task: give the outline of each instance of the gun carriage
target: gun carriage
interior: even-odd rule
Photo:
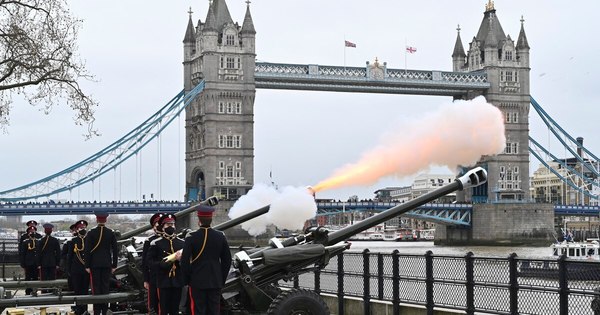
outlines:
[[[242,250],[233,255],[232,269],[222,291],[222,314],[329,314],[328,307],[319,295],[312,291],[296,289],[282,290],[279,286],[281,281],[288,281],[301,274],[324,268],[332,258],[350,248],[350,243],[345,241],[352,236],[416,208],[449,193],[484,184],[487,179],[486,171],[479,167],[467,172],[448,185],[439,188],[419,197],[381,212],[360,222],[331,233],[325,227],[309,227],[303,234],[282,240],[275,238],[271,239],[268,246]],[[46,281],[9,281],[0,283],[0,309],[11,306],[23,306],[78,303],[89,304],[100,301],[113,303],[115,311],[137,312],[146,312],[145,293],[140,267],[139,250],[129,243],[126,258],[121,260],[115,274],[117,278],[114,289],[115,293],[94,296],[90,295],[82,296],[69,295],[61,289],[66,287],[66,279]],[[28,286],[53,288],[53,293],[44,296],[16,298],[5,294],[5,289],[22,288]],[[247,214],[215,226],[214,229],[223,231],[269,212],[269,205]],[[151,229],[149,225],[120,235],[120,241],[124,246],[132,237]],[[179,217],[196,211],[196,205],[174,214]],[[212,196],[200,204],[215,205],[218,201]]]

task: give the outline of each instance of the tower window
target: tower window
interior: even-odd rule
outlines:
[[[223,68],[224,66],[224,58],[222,57],[220,57],[220,68]]]
[[[224,102],[219,102],[218,107],[218,112],[221,113],[225,113],[225,107]]]
[[[241,114],[241,103],[239,102],[237,103],[236,104],[236,114]]]
[[[235,45],[235,36],[230,34],[228,35],[226,35],[226,44],[227,46],[231,46]]]
[[[513,59],[513,52],[511,51],[505,51],[505,60],[510,61],[514,60]]]
[[[227,57],[227,64],[226,64],[228,69],[234,69],[235,67],[235,58],[231,57]]]

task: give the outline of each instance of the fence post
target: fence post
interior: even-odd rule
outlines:
[[[393,271],[392,282],[393,292],[392,296],[393,310],[393,315],[399,315],[400,311],[399,305],[400,301],[399,296],[399,282],[400,278],[399,273],[399,251],[395,249],[392,253],[392,265]]]
[[[370,314],[370,257],[369,259],[370,253],[369,249],[364,249],[363,254],[363,314],[367,315]]]
[[[338,292],[338,314],[345,314],[344,301],[344,253],[340,253],[338,256],[337,280],[338,286],[337,290]]]
[[[594,313],[592,314],[596,315],[600,315],[600,288],[595,288],[594,291],[595,296],[591,303],[591,308]]]
[[[472,252],[468,252],[465,257],[466,271],[466,313],[469,315],[473,315],[475,311],[474,300],[474,255]]]
[[[321,273],[320,269],[316,269],[314,273],[314,291],[318,294],[322,293],[321,292],[320,283],[320,273]]]
[[[434,315],[434,307],[433,284],[433,252],[429,249],[425,254],[426,278],[426,301],[427,315]]]
[[[510,314],[514,314],[514,315],[518,314],[518,294],[519,288],[518,283],[517,264],[516,253],[511,253],[508,258],[509,268],[509,300]]]
[[[559,313],[562,315],[568,315],[568,301],[569,291],[567,277],[567,270],[566,253],[565,253],[558,258],[559,276]]]
[[[384,263],[383,256],[382,252],[377,254],[378,264],[378,297],[379,301],[384,299],[384,295],[383,291],[384,287]]]
[[[2,242],[2,279],[6,280],[5,274],[6,256],[6,241]]]

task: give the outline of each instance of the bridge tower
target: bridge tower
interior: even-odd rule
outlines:
[[[205,90],[186,110],[185,118],[186,142],[186,200],[200,200],[212,195],[219,195],[222,200],[234,200],[248,191],[253,186],[253,145],[253,108],[255,96],[254,70],[255,66],[255,31],[248,1],[243,25],[233,22],[225,0],[214,0],[210,4],[204,24],[200,19],[194,27],[191,11],[183,42],[184,52],[184,89],[188,91],[201,81],[205,81]]]
[[[500,109],[505,116],[505,131],[507,144],[504,152],[494,156],[484,156],[479,164],[488,170],[488,181],[486,185],[473,191],[470,197],[474,202],[488,200],[492,201],[501,200],[508,201],[530,200],[529,183],[529,161],[528,142],[529,124],[528,117],[530,102],[530,49],[524,29],[522,17],[520,33],[516,42],[509,35],[505,35],[496,13],[493,2],[489,0],[486,6],[483,19],[477,33],[469,44],[467,53],[465,53],[460,35],[460,26],[452,56],[454,71],[463,72],[485,71],[491,86],[484,94],[487,101]],[[467,95],[466,98],[470,99],[479,95]]]

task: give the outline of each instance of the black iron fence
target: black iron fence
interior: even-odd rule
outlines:
[[[401,254],[396,250],[390,254],[369,252],[368,248],[362,252],[347,252],[331,259],[327,268],[295,277],[293,287],[310,289],[320,293],[330,293],[338,296],[338,314],[345,314],[343,297],[362,298],[364,307],[363,314],[370,314],[370,304],[373,299],[392,302],[394,314],[399,314],[400,302],[424,306],[431,315],[436,307],[463,311],[470,315],[479,312],[493,314],[600,314],[600,261],[569,260],[563,257],[556,260],[546,259],[522,259],[513,254],[506,258],[475,257],[471,252],[464,256],[438,256],[429,251],[424,255]]]

